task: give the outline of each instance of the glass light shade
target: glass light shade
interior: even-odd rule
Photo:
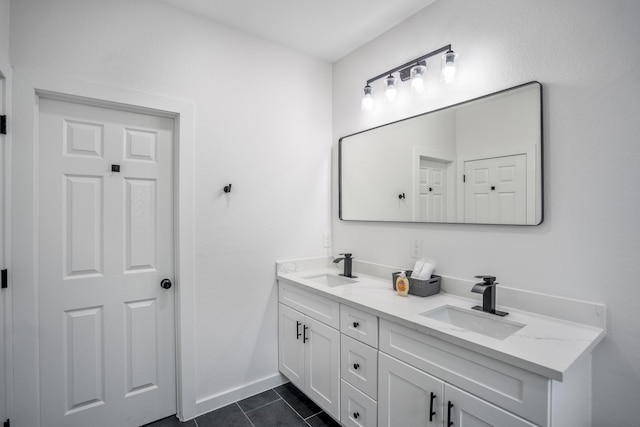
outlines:
[[[424,80],[426,69],[426,67],[422,65],[417,65],[412,68],[410,73],[411,75],[411,86],[412,90],[418,93],[422,93],[424,90]]]
[[[443,80],[447,83],[451,83],[455,81],[456,71],[456,66],[455,62],[458,55],[454,52],[450,50],[450,51],[446,52],[442,57],[442,74]]]
[[[364,89],[364,93],[363,97],[361,101],[361,107],[363,111],[369,111],[373,109],[374,105],[372,95],[372,88],[371,86],[367,84]]]
[[[394,76],[390,75],[385,79],[385,96],[388,102],[394,102],[396,98],[397,94],[396,79]]]

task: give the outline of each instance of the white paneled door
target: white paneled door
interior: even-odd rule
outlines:
[[[465,182],[464,187],[464,201],[465,222],[495,224],[526,224],[527,205],[527,172],[526,168],[527,162],[526,154],[516,155],[468,161],[464,163]]]
[[[174,281],[173,192],[173,119],[59,100],[41,98],[39,106],[38,145],[38,268],[40,383],[40,416],[42,426],[138,426],[176,413],[174,288],[164,289],[160,284],[164,278]]]
[[[435,222],[447,222],[447,196],[447,163],[429,160],[421,158],[420,163],[419,207],[419,212],[418,221]]]

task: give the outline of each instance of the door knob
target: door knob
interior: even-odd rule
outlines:
[[[161,280],[160,286],[165,289],[169,289],[172,287],[172,283],[170,279],[166,278]]]

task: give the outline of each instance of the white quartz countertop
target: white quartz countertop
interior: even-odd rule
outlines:
[[[477,304],[474,300],[448,294],[442,292],[428,297],[420,297],[412,295],[405,297],[398,296],[392,287],[391,277],[387,280],[361,274],[353,273],[358,276],[355,283],[330,287],[305,278],[311,276],[325,274],[338,276],[336,269],[321,268],[302,271],[288,272],[281,271],[277,275],[278,280],[293,284],[309,291],[352,306],[362,310],[421,332],[552,379],[562,381],[565,374],[574,362],[591,351],[603,338],[605,334],[604,329],[507,307],[499,306],[500,310],[505,310],[510,313],[504,319],[509,322],[522,323],[524,327],[504,339],[497,339],[419,315],[446,305],[468,309]],[[497,316],[488,313],[476,312],[481,315],[493,318]],[[501,291],[498,287],[497,293],[499,301]]]

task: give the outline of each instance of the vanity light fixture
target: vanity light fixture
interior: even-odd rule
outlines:
[[[411,88],[416,92],[421,94],[424,90],[424,77],[426,70],[426,66],[418,64],[412,67],[410,72],[411,76]]]
[[[369,111],[373,109],[374,105],[372,95],[372,91],[373,91],[372,87],[368,84],[364,87],[364,93],[363,97],[361,101],[361,106],[363,111]]]
[[[456,71],[456,67],[455,62],[458,55],[450,49],[442,57],[442,75],[445,82],[449,84],[455,80]]]
[[[397,94],[396,79],[393,75],[390,74],[385,80],[385,98],[386,98],[388,102],[394,102],[396,98]]]
[[[411,87],[415,92],[420,93],[424,91],[424,81],[426,74],[426,59],[442,53],[442,75],[443,79],[446,83],[450,83],[454,81],[456,72],[456,60],[458,55],[451,49],[450,44],[433,51],[367,80],[361,104],[364,111],[368,111],[374,108],[371,83],[383,78],[385,78],[385,96],[388,102],[393,102],[397,94],[397,89],[396,78],[392,75],[398,71],[401,82],[411,79]]]

